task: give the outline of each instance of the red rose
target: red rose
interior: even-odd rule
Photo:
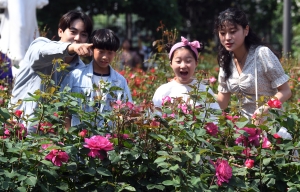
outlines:
[[[22,110],[16,110],[14,113],[16,117],[20,118],[22,114]]]
[[[250,159],[247,159],[245,162],[245,166],[249,169],[251,169],[254,165],[254,160]]]
[[[78,135],[81,137],[85,137],[88,131],[85,129],[84,128],[81,132],[80,131]]]
[[[282,104],[280,100],[276,99],[272,99],[268,101],[267,104],[272,108],[281,108],[281,104]]]
[[[217,135],[218,131],[218,126],[213,123],[209,122],[210,123],[206,123],[205,128],[208,134],[212,135],[213,136]]]

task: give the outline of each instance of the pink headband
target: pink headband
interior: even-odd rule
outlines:
[[[181,36],[181,42],[179,42],[172,46],[172,47],[169,54],[169,59],[171,59],[171,56],[172,54],[177,48],[189,45],[196,55],[198,59],[198,53],[197,48],[200,48],[201,47],[199,42],[198,41],[188,42],[188,40]]]

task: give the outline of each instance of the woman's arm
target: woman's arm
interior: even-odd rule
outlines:
[[[277,99],[281,101],[281,103],[282,103],[289,99],[292,95],[290,88],[288,84],[288,82],[285,83],[281,85],[282,86],[277,87],[278,91],[275,95],[276,98],[279,98]]]
[[[231,97],[231,93],[226,93],[218,92],[217,99],[217,101],[221,109],[223,110],[227,108]]]

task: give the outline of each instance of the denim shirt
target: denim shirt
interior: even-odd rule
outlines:
[[[56,68],[56,64],[53,64],[53,59],[57,59],[59,58],[63,59],[67,56],[70,56],[66,49],[70,43],[63,42],[57,41],[52,41],[48,39],[43,37],[39,37],[32,42],[27,51],[24,58],[20,63],[20,71],[15,80],[15,83],[12,92],[12,96],[10,105],[14,105],[17,104],[18,100],[22,100],[29,97],[28,93],[32,94],[37,90],[45,91],[44,85],[42,84],[42,80],[38,72],[42,73],[46,75],[50,75],[52,71]],[[23,110],[23,114],[32,117],[34,111],[37,107],[37,102],[23,102],[19,105],[14,107],[16,109]],[[85,66],[85,65],[80,59],[78,55],[76,55],[71,63],[69,63],[68,71]],[[51,77],[57,86],[62,82],[64,77],[68,72],[55,72]],[[28,123],[26,126],[29,133],[36,130]]]
[[[62,83],[61,87],[61,91],[67,86],[71,88],[71,92],[81,93],[85,95],[88,101],[93,101],[96,94],[93,87],[93,60],[91,63],[82,68],[74,70],[68,74]],[[122,90],[114,91],[116,98],[113,98],[110,94],[106,94],[102,95],[102,99],[105,103],[105,105],[100,106],[99,112],[101,113],[107,111],[111,111],[111,102],[118,100],[128,101],[132,102],[132,99],[129,87],[128,87],[126,79],[122,75],[117,72],[110,66],[110,75],[107,80],[110,84],[110,86],[116,86],[122,88]],[[75,126],[81,123],[78,115],[72,115],[71,126]],[[91,112],[94,111],[94,107],[88,106],[86,105],[81,107],[87,112]],[[97,123],[98,128],[103,126],[103,121],[101,118]],[[81,106],[81,102],[79,99],[79,103]]]

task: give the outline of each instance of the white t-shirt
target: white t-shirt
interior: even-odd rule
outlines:
[[[174,98],[183,97],[181,98],[185,101],[187,101],[189,97],[188,93],[193,90],[192,89],[190,86],[190,85],[199,86],[198,88],[200,92],[205,92],[207,87],[207,86],[200,83],[200,84],[195,80],[194,80],[189,84],[180,84],[174,80],[172,81],[167,83],[160,86],[156,91],[152,99],[154,106],[159,107],[163,106],[162,105],[162,99],[167,96]],[[220,109],[219,104],[215,102],[216,103],[207,103],[207,106],[208,104],[210,108],[215,109]],[[213,92],[209,87],[208,91],[211,95],[215,97]],[[196,102],[200,104],[202,103],[198,102]]]

